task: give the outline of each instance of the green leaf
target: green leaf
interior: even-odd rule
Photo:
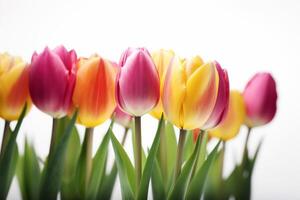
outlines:
[[[136,191],[135,173],[134,168],[127,154],[122,146],[114,135],[115,134],[111,134],[111,140],[115,154],[115,157],[119,174],[120,181],[122,194],[122,199],[127,199],[129,200],[134,199],[135,189]]]
[[[89,185],[87,192],[86,199],[93,200],[91,199],[96,199],[97,195],[97,193],[101,180],[102,177],[105,171],[106,158],[108,151],[108,146],[110,138],[111,130],[111,128],[109,128],[100,145],[93,160],[92,172],[91,173]]]
[[[197,172],[201,167],[205,160],[207,155],[207,146],[208,136],[207,132],[202,132],[202,130],[200,134],[203,134],[201,144],[200,150],[198,158],[197,169],[196,168]]]
[[[9,135],[8,141],[6,145],[2,155],[0,159],[0,199],[5,199],[8,193],[10,185],[11,185],[12,179],[14,175],[16,166],[17,164],[18,152],[16,140],[18,134],[25,115],[26,114],[27,104],[25,104],[19,119],[13,132],[12,131]]]
[[[160,132],[163,121],[163,117],[162,117],[159,124],[155,137],[149,152],[148,156],[146,160],[145,166],[142,174],[141,181],[138,193],[138,198],[136,199],[147,199],[148,193],[149,183],[152,173],[155,160],[159,145],[160,139]]]
[[[206,199],[223,199],[225,194],[224,181],[222,176],[224,159],[224,147],[218,152],[217,152],[214,160],[211,165],[208,175],[205,188],[205,192],[204,194]]]
[[[203,192],[203,190],[208,174],[212,163],[214,159],[217,152],[218,152],[218,148],[220,144],[220,141],[215,147],[211,153],[209,155],[207,159],[202,166],[199,171],[198,170],[192,179],[190,184],[187,190],[186,199],[200,199]]]
[[[156,200],[162,200],[166,199],[166,193],[164,188],[165,188],[163,179],[161,171],[159,164],[157,160],[157,158],[155,158],[154,168],[153,170],[152,177],[151,179],[152,183],[153,199]]]
[[[75,174],[79,157],[79,156],[81,149],[80,139],[78,131],[76,127],[74,126],[67,146],[63,169],[62,185],[61,190],[61,198],[64,199],[73,199],[77,196],[75,178]],[[70,120],[68,119],[64,119],[65,123],[65,127],[61,127],[60,126],[60,131],[64,132],[63,131],[66,127],[67,125]]]
[[[110,199],[116,179],[118,170],[117,171],[117,166],[115,162],[109,174],[108,175],[104,174],[103,179],[99,188],[97,196],[97,199],[108,200]]]
[[[184,197],[188,182],[189,182],[191,173],[195,162],[196,156],[198,156],[200,147],[200,139],[199,136],[194,150],[192,154],[185,164],[177,180],[171,190],[171,191],[168,196],[168,199],[184,199]]]
[[[64,160],[66,152],[68,142],[70,138],[72,131],[74,127],[78,112],[79,111],[76,111],[60,139],[58,143],[56,148],[55,148],[52,156],[50,157],[45,166],[42,178],[40,193],[39,194],[41,199],[56,199],[57,195],[58,192],[61,186],[61,184],[63,169]]]
[[[23,157],[19,159],[18,174],[17,172],[20,187],[22,192],[22,198],[25,199],[38,199],[39,191],[39,186],[40,182],[41,172],[36,153],[33,147],[34,146],[29,145],[26,139],[25,141],[25,146],[24,155]]]
[[[166,148],[167,156],[167,170],[168,174],[167,177],[164,177],[166,187],[166,191],[169,191],[171,188],[174,176],[174,168],[176,160],[177,144],[176,137],[173,125],[169,122],[167,122],[165,126],[166,141],[167,141],[166,145],[167,149]]]

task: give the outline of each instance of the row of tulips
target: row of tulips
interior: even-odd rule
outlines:
[[[122,54],[118,64],[96,55],[86,58],[77,58],[75,50],[67,51],[62,45],[52,50],[46,47],[42,53],[34,53],[30,64],[25,63],[22,59],[5,53],[0,55],[0,115],[5,121],[0,158],[0,199],[5,198],[16,169],[23,199],[56,199],[59,192],[62,199],[109,199],[118,172],[123,199],[147,199],[150,178],[152,182],[153,199],[198,199],[202,196],[216,199],[233,197],[245,199],[250,198],[251,175],[258,150],[253,158],[249,156],[246,142],[242,161],[227,179],[223,178],[222,173],[224,158],[225,142],[239,133],[240,128],[244,123],[249,129],[247,139],[252,128],[266,124],[272,120],[276,112],[277,95],[275,81],[269,73],[258,73],[248,82],[243,93],[236,90],[230,90],[227,71],[216,61],[205,62],[198,56],[187,59],[180,58],[173,51],[161,50],[150,53],[144,48],[129,48]],[[32,146],[26,142],[23,156],[19,155],[16,140],[23,118],[29,112],[32,102],[37,108],[53,117],[52,134],[48,158],[41,163]],[[158,119],[159,123],[153,143],[148,152],[144,151],[142,146],[141,117],[148,113]],[[95,155],[92,154],[93,128],[109,119],[113,120]],[[133,166],[123,146],[129,129],[133,132],[134,162]],[[110,173],[106,174],[109,141],[111,141],[115,154],[115,160]],[[124,134],[121,144],[115,137],[112,131],[114,121],[124,126]],[[222,146],[220,141],[210,153],[205,147],[212,136],[224,141]],[[82,145],[80,142],[75,122],[86,127]],[[177,144],[173,125],[180,129],[178,142]],[[16,127],[12,130],[9,123],[18,119]],[[245,170],[250,176],[244,176]]]

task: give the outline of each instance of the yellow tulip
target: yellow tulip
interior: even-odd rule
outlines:
[[[174,56],[175,55],[173,51],[169,50],[159,49],[161,50],[156,51],[151,54],[152,59],[156,67],[159,74],[160,82],[160,94],[162,94],[162,93],[164,82],[166,72]],[[158,119],[160,119],[161,116],[163,112],[163,109],[161,97],[160,98],[158,103],[156,106],[150,113],[152,116]]]
[[[26,102],[27,102],[27,113],[30,109],[31,103],[29,92],[28,73],[27,65],[20,57],[13,57],[6,53],[0,55],[0,117],[8,121],[12,121],[18,119]]]
[[[184,60],[174,57],[167,71],[165,78],[162,96],[163,108],[167,119],[179,128],[187,130],[204,127],[214,109],[218,94],[219,78],[218,72],[216,68],[215,62],[204,63],[198,55],[190,60]]]
[[[216,127],[210,130],[209,131],[209,135],[215,137],[219,138],[223,140],[228,140],[234,138],[239,132],[241,126],[244,122],[246,113],[244,101],[242,94],[239,91],[233,90],[230,93],[228,110],[221,123]]]

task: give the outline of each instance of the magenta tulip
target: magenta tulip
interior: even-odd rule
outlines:
[[[276,107],[277,98],[276,85],[275,81],[270,73],[257,73],[247,84],[243,93],[246,109],[246,123],[249,127],[253,127],[263,125],[271,121],[275,115],[277,106]]]
[[[47,46],[41,54],[33,53],[32,60],[29,72],[29,88],[31,97],[34,104],[42,111],[47,113],[55,118],[59,118],[65,116],[71,108],[72,103],[71,102],[76,79],[76,62],[77,58],[76,54],[74,50],[68,51],[62,46],[60,46],[55,49],[51,51]]]
[[[149,111],[156,106],[158,102],[160,93],[159,82],[159,76],[156,68],[153,62],[149,53],[146,49],[142,48],[137,49],[129,48],[121,55],[120,63],[121,69],[117,77],[116,88],[116,100],[120,108],[131,115],[136,116],[141,116]]]
[[[229,82],[228,75],[226,70],[222,69],[219,63],[215,61],[214,63],[218,72],[219,79],[218,92],[216,102],[213,110],[210,116],[205,124],[204,129],[212,128],[216,126],[221,122],[225,115],[227,111],[229,102]]]

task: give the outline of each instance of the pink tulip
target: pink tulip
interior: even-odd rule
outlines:
[[[229,102],[229,83],[227,71],[222,69],[219,63],[215,61],[214,63],[218,72],[219,79],[218,92],[216,102],[213,110],[210,116],[205,124],[204,129],[211,128],[215,127],[216,126],[221,122],[225,115],[226,114]]]
[[[120,108],[131,115],[136,116],[141,116],[149,111],[156,106],[158,102],[160,94],[159,77],[158,73],[149,53],[146,49],[142,48],[136,49],[132,48],[128,48],[121,56],[120,63],[121,69],[117,77],[116,90],[116,100]]]
[[[77,58],[76,54],[74,50],[68,51],[62,46],[60,46],[55,49],[51,51],[47,46],[41,54],[33,53],[32,60],[29,72],[29,88],[31,97],[34,104],[41,110],[56,118],[62,117],[66,115],[70,109],[72,104],[71,102],[76,78],[76,62]]]
[[[275,81],[270,73],[257,73],[247,84],[243,93],[246,109],[246,123],[249,127],[253,127],[263,125],[271,121],[275,115],[276,111],[277,94],[276,89],[276,85]]]

